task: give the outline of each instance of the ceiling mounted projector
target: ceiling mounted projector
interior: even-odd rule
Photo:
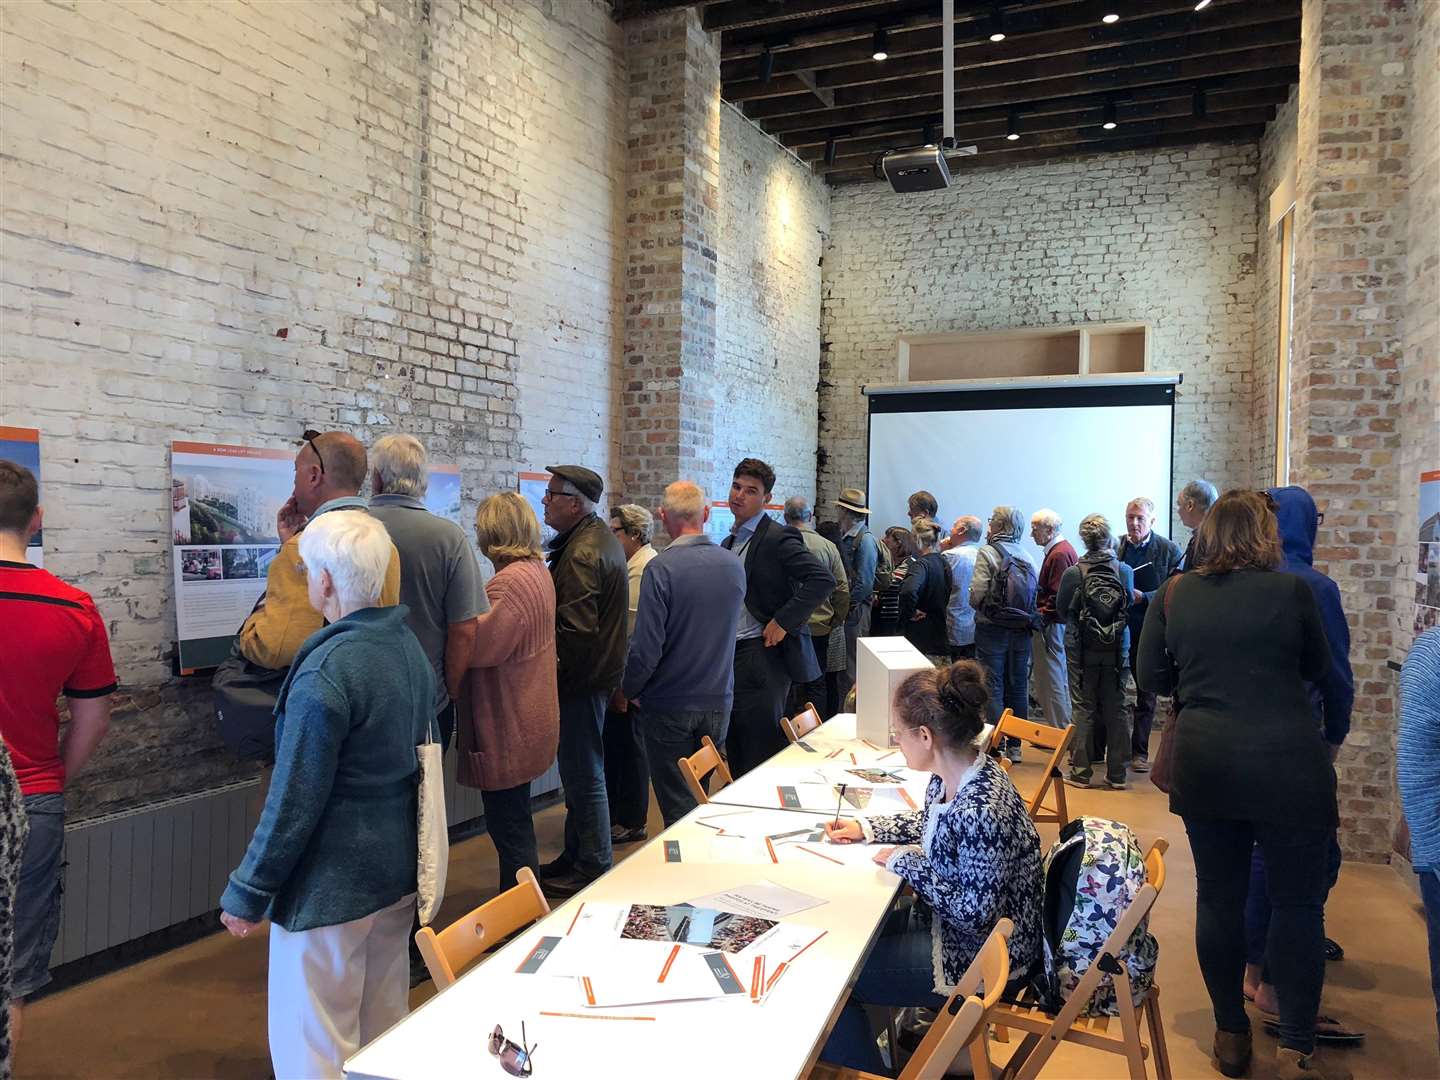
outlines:
[[[935,144],[916,148],[891,150],[880,157],[879,168],[885,178],[896,192],[930,191],[947,188],[952,180],[942,149]]]

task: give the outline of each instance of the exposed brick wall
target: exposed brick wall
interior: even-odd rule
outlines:
[[[713,498],[725,498],[734,464],[744,456],[759,456],[777,469],[776,500],[795,495],[815,498],[818,368],[820,352],[821,252],[830,227],[830,198],[824,182],[728,105],[721,111],[720,237],[717,308],[717,354],[725,385],[713,391],[716,411],[725,421],[716,425],[708,486]]]
[[[841,486],[864,486],[866,411],[861,386],[897,379],[897,335],[1126,320],[1151,322],[1153,366],[1186,373],[1176,409],[1175,487],[1198,474],[1222,487],[1253,482],[1251,401],[1256,235],[1257,147],[1206,145],[1187,150],[1124,153],[1038,165],[963,171],[946,192],[898,196],[881,184],[837,190],[832,199],[832,236],[825,254],[820,448],[824,460],[819,479],[821,499],[831,499]]]
[[[1260,143],[1260,167],[1257,189],[1257,230],[1254,356],[1252,383],[1253,449],[1256,483],[1272,483],[1274,478],[1276,427],[1280,303],[1281,291],[1286,285],[1286,269],[1281,264],[1280,225],[1270,228],[1269,199],[1295,164],[1297,100],[1293,87],[1288,102],[1279,108],[1273,121],[1268,125]]]
[[[49,566],[94,595],[109,623],[124,689],[111,737],[72,793],[73,816],[179,794],[243,774],[216,744],[205,688],[168,678],[174,623],[167,521],[168,445],[172,437],[286,446],[303,424],[344,426],[367,440],[397,426],[464,468],[467,502],[513,483],[516,468],[571,456],[609,473],[614,455],[616,309],[624,144],[622,37],[602,0],[477,4],[452,0],[388,0],[363,4],[88,5],[14,4],[0,8],[4,38],[4,356],[0,382],[0,421],[42,428]]]
[[[1349,855],[1383,860],[1388,849],[1393,807],[1394,680],[1385,666],[1394,649],[1402,434],[1400,430],[1405,296],[1413,14],[1404,3],[1360,3],[1355,0],[1305,0],[1302,17],[1301,81],[1298,89],[1295,326],[1292,391],[1292,478],[1310,489],[1327,513],[1316,565],[1337,580],[1350,621],[1357,702],[1350,736],[1338,762],[1342,844]]]

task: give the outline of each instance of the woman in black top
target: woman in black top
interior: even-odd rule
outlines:
[[[1274,913],[1267,942],[1280,1006],[1279,1077],[1314,1080],[1342,1075],[1324,1070],[1311,1059],[1323,974],[1323,904],[1326,892],[1326,846],[1338,822],[1335,776],[1304,685],[1324,674],[1330,660],[1319,612],[1308,584],[1296,575],[1275,571],[1283,560],[1275,516],[1264,493],[1233,491],[1220,498],[1196,535],[1195,571],[1167,580],[1150,606],[1139,642],[1138,673],[1143,689],[1175,698],[1177,717],[1168,748],[1173,764],[1169,808],[1184,819],[1197,873],[1197,953],[1216,1019],[1215,1062],[1226,1076],[1242,1076],[1250,1058],[1250,1033],[1243,997],[1245,954],[1244,913],[1252,845],[1258,842],[1272,871],[1268,883]]]
[[[887,583],[877,591],[872,617],[870,636],[894,636],[901,633],[899,621],[899,597],[901,587],[919,552],[915,536],[910,530],[900,526],[892,526],[885,531],[883,542],[890,554],[893,570]]]
[[[943,532],[934,521],[920,519],[913,522],[913,531],[920,554],[910,563],[898,595],[898,622],[901,633],[925,655],[940,664],[948,663],[949,647],[946,618],[953,575],[948,561],[939,551],[938,545]]]

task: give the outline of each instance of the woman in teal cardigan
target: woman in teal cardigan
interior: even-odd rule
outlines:
[[[270,1050],[276,1078],[340,1076],[344,1060],[405,1015],[408,1005],[408,938],[415,912],[417,840],[417,746],[432,724],[433,671],[407,624],[405,606],[377,607],[392,546],[382,524],[362,510],[330,512],[308,524],[299,541],[311,603],[328,621],[301,646],[276,704],[276,768],[255,835],[221,898],[222,921],[234,936],[248,937],[267,916],[271,920],[268,997]]]

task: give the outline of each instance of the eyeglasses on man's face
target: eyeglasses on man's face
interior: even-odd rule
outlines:
[[[560,489],[551,488],[547,486],[543,498],[545,500],[549,500],[560,496],[575,498],[579,497],[577,493]]]

